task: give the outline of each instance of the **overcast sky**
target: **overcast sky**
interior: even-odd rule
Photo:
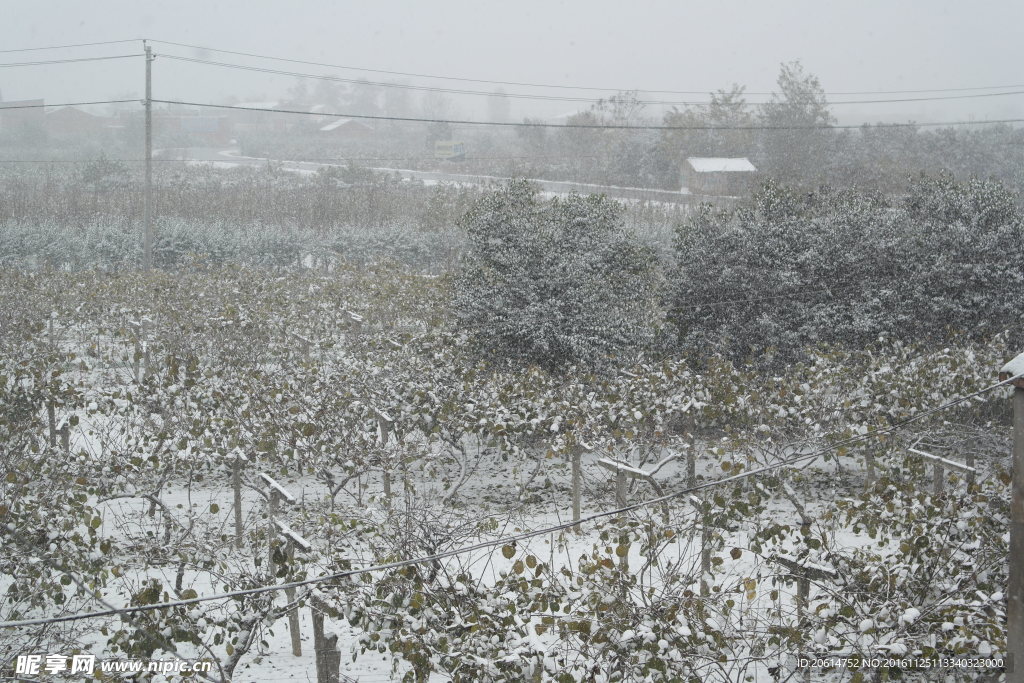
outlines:
[[[325,0],[182,0],[153,2],[140,0],[5,0],[0,28],[0,48],[7,49],[143,37],[357,67],[490,80],[611,88],[707,91],[739,82],[753,92],[772,91],[780,62],[799,59],[829,92],[955,88],[1024,84],[1020,48],[1024,3],[1014,0],[972,2],[864,0],[835,3],[818,0],[633,2],[526,0],[499,2],[345,2]],[[141,96],[143,80],[142,58],[113,61],[0,69],[0,90],[5,100],[44,98],[50,103]],[[232,95],[244,100],[280,97],[296,79],[158,59],[154,67],[154,98],[218,101]],[[961,100],[835,107],[839,120],[943,120],[1024,116],[1024,94]],[[155,52],[374,80],[397,77],[212,54],[156,43]],[[4,53],[2,62],[139,53],[138,43],[70,50]],[[586,107],[580,104],[515,102],[511,113],[516,117],[531,113],[549,115]],[[452,114],[479,117],[486,111],[482,98],[459,97]],[[403,78],[408,83],[491,90],[494,85]],[[506,85],[506,92],[557,94],[561,91]],[[658,95],[660,99],[682,99],[686,96]],[[858,97],[833,95],[833,101]],[[595,97],[606,93],[575,93]]]

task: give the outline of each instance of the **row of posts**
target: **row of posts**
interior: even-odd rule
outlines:
[[[1024,662],[1024,377],[1013,378],[1024,373],[1024,353],[1005,366],[1000,374],[1000,381],[1010,380],[1013,387],[1013,445],[1012,460],[1009,571],[1007,595],[1007,650],[1008,656],[1007,679],[1009,683],[1024,683],[1024,666],[1014,666]],[[312,546],[276,518],[280,502],[295,503],[295,498],[271,477],[261,473],[261,478],[267,486],[268,514],[268,576],[271,582],[275,581],[273,556],[277,538],[283,538],[289,563],[294,560],[295,547],[308,551]],[[313,599],[311,606],[318,681],[322,683],[337,683],[341,680],[340,659],[336,635],[327,636],[324,629],[324,613],[328,611],[323,603]],[[945,480],[945,470],[950,468],[965,471],[971,483],[976,473],[972,461],[965,465],[911,447],[911,452],[930,461],[933,466],[933,493],[941,495]],[[598,463],[615,474],[616,505],[626,505],[625,484],[627,477],[642,478],[652,484],[658,494],[663,493],[648,473],[615,461],[604,459]],[[705,517],[701,526],[701,595],[710,593],[706,578],[710,570],[711,528],[703,501],[692,496],[692,503]],[[241,548],[242,536],[240,479],[241,455],[236,455],[233,472],[236,543]],[[786,565],[798,580],[797,610],[801,617],[809,597],[809,576],[806,568]],[[572,456],[573,514],[575,520],[580,520],[579,499],[581,449],[576,449]],[[297,608],[288,613],[293,655],[302,656]],[[286,589],[287,601],[295,602],[295,589]]]

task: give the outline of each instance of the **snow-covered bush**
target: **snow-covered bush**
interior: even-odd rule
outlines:
[[[802,196],[769,183],[759,191],[750,204],[728,213],[704,208],[678,230],[670,316],[683,347],[704,354],[710,346],[736,358],[775,352],[785,359],[800,356],[806,347],[826,343],[860,346],[882,337],[935,344],[960,335],[982,340],[1015,325],[1024,300],[1024,274],[1017,259],[1024,250],[1024,222],[1011,194],[994,182],[973,180],[961,184],[948,177],[921,178],[914,182],[909,195],[897,204],[860,192],[828,189]]]
[[[621,205],[602,196],[571,196],[546,202],[538,201],[536,189],[525,181],[516,181],[482,199],[465,218],[471,246],[457,278],[455,307],[459,322],[472,336],[480,355],[496,360],[554,368],[578,364],[590,367],[602,367],[612,358],[642,349],[652,340],[660,314],[656,305],[658,273],[653,251],[640,245],[623,226]]]

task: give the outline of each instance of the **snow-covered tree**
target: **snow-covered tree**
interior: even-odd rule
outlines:
[[[597,369],[611,358],[640,351],[652,340],[660,316],[657,306],[658,272],[654,252],[640,245],[623,226],[621,206],[603,196],[576,196],[539,202],[536,189],[525,181],[515,181],[480,201],[466,217],[471,246],[457,279],[455,305],[459,322],[472,336],[479,353],[496,361],[536,365],[551,369],[577,364]]]

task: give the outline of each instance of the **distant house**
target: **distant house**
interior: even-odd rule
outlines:
[[[23,137],[27,138],[40,136],[44,134],[44,100],[40,99],[33,100],[9,101],[0,101],[0,132],[4,137],[13,138]]]
[[[56,139],[82,139],[96,136],[102,132],[107,122],[105,119],[74,107],[62,107],[48,112],[45,116],[46,129],[50,137]]]
[[[285,131],[293,125],[293,117],[277,115],[270,112],[285,108],[280,101],[255,101],[253,102],[240,102],[234,105],[235,109],[231,111],[231,118],[229,126],[239,133],[252,133],[259,134]]]
[[[683,167],[682,186],[692,194],[723,196],[733,196],[745,194],[751,187],[756,177],[757,169],[747,158],[697,157],[688,157]]]
[[[372,136],[374,129],[370,126],[357,119],[345,118],[337,118],[324,125],[319,127],[319,131],[324,134],[328,134],[332,137],[343,139],[364,139]]]

